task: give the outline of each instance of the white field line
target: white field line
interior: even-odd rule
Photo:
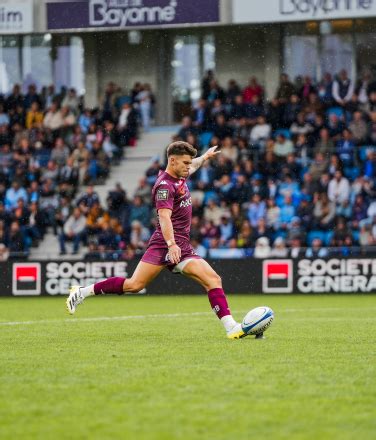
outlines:
[[[112,321],[140,320],[149,319],[162,319],[206,316],[213,315],[213,312],[192,312],[190,313],[153,314],[137,315],[113,316],[108,317],[104,316],[83,318],[81,317],[73,317],[62,319],[48,319],[24,321],[8,321],[0,322],[0,326],[19,326],[23,325],[46,324],[74,323],[89,322]],[[288,313],[303,312],[307,313],[312,312],[335,311],[342,311],[344,308],[311,308],[307,309],[301,308],[296,308],[292,309],[284,309],[279,311],[278,314]],[[376,310],[376,308],[363,307],[361,308],[357,308],[354,310]],[[247,311],[242,310],[240,311],[233,311],[233,313],[239,314],[241,313],[245,314]],[[310,318],[301,317],[305,319],[309,320]]]

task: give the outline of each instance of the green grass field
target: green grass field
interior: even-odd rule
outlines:
[[[73,318],[65,314],[64,298],[0,298],[0,439],[7,439],[184,439],[250,439],[254,438],[323,439],[372,439],[376,434],[376,296],[233,296],[228,297],[236,318],[241,319],[250,308],[266,304],[274,309],[276,317],[264,340],[245,339],[232,341],[225,339],[222,327],[210,310],[205,296],[165,297],[101,297],[88,299]]]

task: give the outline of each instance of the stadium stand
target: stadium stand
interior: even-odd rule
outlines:
[[[100,107],[95,109],[85,109],[83,97],[78,97],[74,89],[63,89],[57,94],[53,86],[43,89],[38,94],[35,85],[30,85],[26,94],[22,95],[20,86],[16,85],[8,96],[0,95],[0,234],[1,260],[27,257],[31,249],[43,240],[47,229],[52,229],[59,241],[61,254],[66,252],[66,241],[73,241],[73,253],[77,253],[81,242],[87,243],[92,236],[98,237],[98,245],[110,250],[121,248],[123,232],[131,234],[131,229],[120,224],[119,203],[128,206],[122,198],[122,191],[120,187],[109,193],[109,212],[104,212],[99,204],[93,185],[103,183],[109,176],[112,166],[121,160],[126,146],[135,146],[141,123],[147,130],[151,115],[145,115],[145,106],[151,114],[154,99],[149,85],[136,84],[128,95],[120,94],[119,89],[114,83],[108,83]],[[86,194],[76,199],[83,185],[87,186]]]
[[[211,146],[219,145],[222,152],[214,164],[205,164],[190,181],[193,203],[192,239],[200,255],[221,258],[250,256],[261,257],[351,255],[363,252],[369,246],[376,245],[376,100],[375,83],[352,85],[343,71],[333,82],[327,73],[324,80],[316,84],[308,77],[298,85],[284,75],[273,99],[267,101],[257,78],[252,78],[244,90],[232,79],[226,91],[216,80],[202,84],[202,97],[191,109],[191,116],[185,116],[173,140],[183,139],[196,146],[201,153]],[[17,85],[8,97],[0,96],[0,233],[1,259],[25,257],[42,239],[47,229],[53,230],[63,255],[67,252],[66,241],[73,242],[73,253],[77,253],[82,242],[89,246],[85,259],[130,259],[143,252],[154,226],[150,198],[151,188],[163,164],[157,158],[150,164],[133,197],[129,198],[121,183],[110,189],[104,204],[94,186],[107,180],[113,165],[122,158],[125,146],[135,146],[141,122],[148,130],[153,99],[151,88],[136,84],[129,95],[120,95],[117,85],[109,82],[98,109],[88,110],[73,89],[56,94],[52,86],[39,95],[31,85],[27,94],[22,95]],[[349,93],[350,87],[354,88],[350,99],[340,99]],[[142,109],[137,99],[149,101]]]
[[[202,96],[196,106],[192,106],[191,116],[184,116],[180,129],[174,138],[185,140],[195,145],[200,152],[214,145],[219,145],[222,152],[215,165],[208,164],[195,174],[191,182],[194,210],[193,235],[198,250],[203,253],[202,245],[210,255],[217,256],[220,249],[243,249],[243,256],[251,254],[258,256],[317,256],[357,254],[369,246],[376,244],[376,185],[376,102],[375,82],[358,82],[356,86],[342,70],[333,80],[328,73],[317,85],[308,77],[292,83],[287,75],[283,74],[275,97],[268,102],[263,95],[263,90],[255,77],[244,90],[233,80],[229,81],[227,91],[213,78],[210,85],[203,83]]]

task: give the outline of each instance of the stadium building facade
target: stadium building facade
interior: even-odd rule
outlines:
[[[157,100],[157,123],[164,124],[176,121],[200,94],[200,81],[207,69],[214,69],[222,85],[232,78],[245,85],[250,75],[256,76],[263,84],[269,97],[274,94],[283,70],[291,76],[306,75],[318,79],[326,72],[336,72],[345,67],[354,79],[366,68],[375,71],[376,37],[374,30],[376,11],[376,0],[329,0],[325,1],[259,0],[208,0],[204,2],[195,0],[0,0],[0,92],[7,94],[15,83],[29,84],[35,82],[39,87],[53,83],[59,86],[75,87],[80,94],[87,94],[86,104],[93,107],[97,105],[107,83],[112,80],[128,91],[136,81],[148,82],[155,91]]]

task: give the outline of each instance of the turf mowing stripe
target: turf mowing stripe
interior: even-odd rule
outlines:
[[[170,318],[175,318],[197,316],[212,315],[212,312],[193,312],[191,313],[162,314],[136,315],[107,317],[78,318],[68,318],[60,320],[46,320],[24,321],[20,321],[0,322],[0,326],[24,325],[41,324],[59,323],[66,322],[70,323],[81,322],[112,321],[119,321],[135,319],[147,319]]]
[[[134,320],[143,319],[176,318],[185,317],[206,316],[213,315],[213,312],[208,311],[208,312],[177,313],[169,314],[158,314],[136,315],[117,316],[109,317],[72,318],[69,318],[57,320],[48,320],[18,321],[0,322],[0,326],[9,326],[26,325],[41,324],[66,323],[112,321]],[[295,308],[293,309],[285,309],[278,312],[279,313],[291,313],[304,311],[305,312],[315,312],[343,310],[342,308],[312,308],[308,309],[300,308]],[[363,308],[358,308],[355,310],[369,310],[373,309],[376,310],[376,308],[365,307]],[[238,314],[243,313],[244,315],[247,311],[242,310],[240,311],[232,311]],[[311,318],[305,317],[303,319],[309,319]]]

